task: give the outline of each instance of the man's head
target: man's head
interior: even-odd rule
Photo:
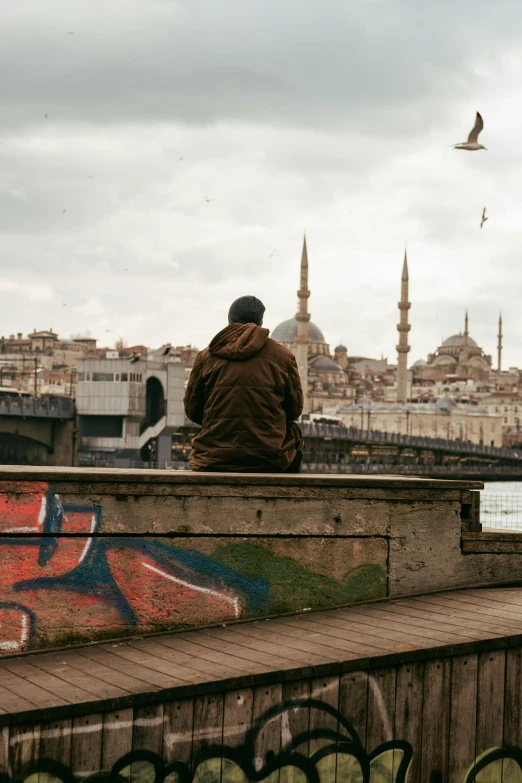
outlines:
[[[239,298],[233,302],[229,310],[228,317],[229,324],[236,323],[253,323],[258,326],[262,326],[265,307],[261,301],[254,296],[245,296]]]

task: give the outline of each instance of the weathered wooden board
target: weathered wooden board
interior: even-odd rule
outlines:
[[[108,771],[112,770],[112,766],[132,750],[133,726],[133,708],[125,709],[104,713],[103,717],[102,740],[102,769]]]
[[[367,670],[347,672],[346,674],[340,676],[339,709],[340,714],[346,718],[353,728],[361,742],[362,746],[366,747],[367,714],[368,702],[368,685],[369,675]]]
[[[506,665],[504,714],[503,725],[503,740],[505,745],[509,747],[522,747],[522,648],[519,647],[506,650]]]
[[[476,751],[477,757],[490,748],[503,746],[504,700],[505,672],[505,650],[491,650],[493,651],[480,653],[478,657],[478,683]]]
[[[11,777],[21,776],[25,774],[28,767],[32,766],[39,759],[40,743],[40,724],[30,724],[28,725],[11,727],[9,735],[9,761],[8,766]]]
[[[424,663],[411,662],[397,667],[395,706],[394,738],[408,742],[412,750],[412,759],[409,771],[409,780],[420,780],[422,751],[422,733],[418,730],[422,723],[424,688]]]
[[[455,656],[452,661],[451,696],[448,771],[448,779],[457,781],[464,780],[466,772],[475,758],[477,709],[477,681],[478,659],[477,654]]]
[[[451,691],[451,658],[441,658],[427,661],[425,665],[423,703],[422,736],[422,744],[421,783],[433,783],[434,779],[442,781],[447,779],[449,747],[450,705]]]
[[[93,774],[102,767],[102,748],[103,714],[90,714],[74,718],[72,727],[71,770],[76,777],[81,779]]]
[[[190,770],[192,764],[192,752],[194,717],[194,698],[169,701],[164,706],[163,757],[166,763],[176,761],[186,764]]]

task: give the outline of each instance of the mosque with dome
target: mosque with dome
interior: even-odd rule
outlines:
[[[492,369],[492,357],[486,354],[469,335],[467,311],[463,332],[449,337],[426,359],[415,362],[407,369],[409,320],[408,286],[409,282],[407,258],[405,253],[401,282],[400,316],[397,365],[391,365],[384,359],[379,360],[362,357],[349,357],[347,347],[339,344],[332,355],[321,329],[311,321],[308,311],[308,250],[305,236],[302,251],[298,297],[298,310],[295,317],[282,322],[273,330],[271,337],[289,348],[296,356],[304,392],[304,414],[317,413],[334,414],[348,426],[429,437],[444,437],[500,446],[502,442],[502,417],[486,406],[477,404],[464,406],[447,394],[448,383],[461,382],[468,386],[481,383],[485,388],[500,377],[502,342],[502,321],[499,322],[497,371]],[[431,397],[418,394],[427,388],[432,388]],[[438,395],[434,391],[435,384],[445,391]]]
[[[323,411],[324,407],[351,402],[355,396],[355,389],[352,383],[348,360],[347,348],[342,345],[337,346],[332,357],[329,346],[320,328],[311,321],[307,311],[307,300],[310,294],[308,287],[308,257],[306,237],[304,237],[301,261],[301,286],[298,292],[299,305],[297,315],[279,324],[271,333],[271,337],[285,346],[295,353],[302,379],[304,390],[306,386],[304,413]],[[299,346],[298,341],[299,317],[307,324],[306,345]],[[299,356],[300,348],[304,356]]]
[[[469,335],[468,322],[468,315],[466,311],[464,332],[451,336],[444,341],[434,354],[430,354],[427,361],[421,360],[416,361],[412,366],[413,377],[422,380],[444,378],[451,376],[470,378],[476,381],[489,381],[492,371],[492,356],[486,354]]]

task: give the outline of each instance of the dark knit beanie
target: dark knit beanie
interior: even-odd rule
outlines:
[[[230,308],[228,315],[229,324],[236,323],[253,323],[259,326],[262,325],[265,307],[261,301],[254,296],[243,296],[234,301]]]

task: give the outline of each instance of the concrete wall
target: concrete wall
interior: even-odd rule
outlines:
[[[507,582],[521,576],[522,560],[519,554],[462,554],[461,532],[479,529],[473,513],[474,483],[379,477],[248,475],[139,471],[5,468],[0,483],[0,653],[159,630],[222,623],[246,618],[312,609],[461,586]]]

